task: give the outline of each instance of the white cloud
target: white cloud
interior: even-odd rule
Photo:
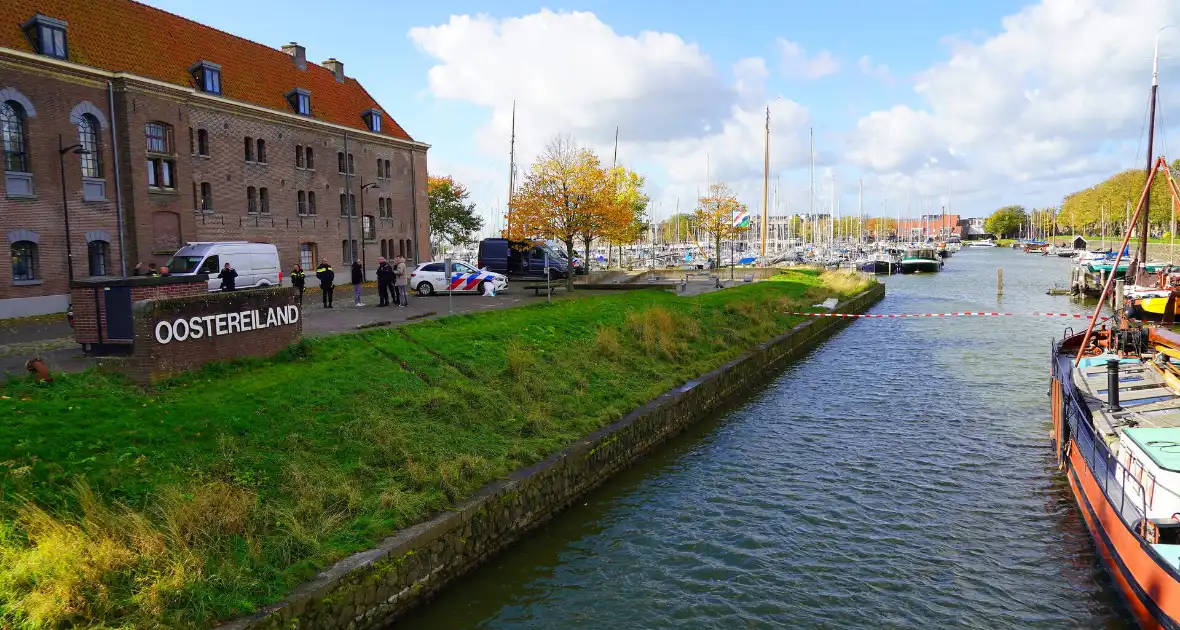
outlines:
[[[826,50],[822,50],[813,56],[808,56],[807,51],[799,44],[779,37],[776,43],[780,58],[783,73],[790,77],[798,77],[813,79],[837,73],[839,69],[839,62]]]
[[[858,69],[865,75],[876,79],[885,83],[893,83],[894,79],[887,64],[873,62],[869,55],[863,55],[858,61]]]
[[[763,143],[769,72],[765,58],[742,58],[725,73],[695,44],[669,33],[644,32],[636,35],[619,34],[591,13],[542,11],[527,16],[499,19],[483,16],[452,16],[446,24],[411,29],[408,37],[435,62],[429,73],[429,91],[434,98],[462,101],[491,110],[487,121],[477,132],[475,140],[479,153],[505,160],[503,183],[481,177],[478,189],[489,189],[491,197],[475,199],[484,208],[504,196],[512,102],[516,101],[517,162],[521,173],[550,137],[566,132],[610,160],[616,125],[620,131],[619,159],[638,170],[655,173],[648,181],[655,211],[662,215],[672,212],[678,196],[684,209],[694,205],[695,185],[705,183],[706,160],[711,161],[713,180],[724,176],[741,192],[751,193],[751,207],[760,206]],[[778,170],[805,162],[808,114],[801,104],[780,98],[770,103],[772,118],[772,161]],[[815,69],[826,74],[830,57],[823,53]],[[432,157],[432,171],[445,163]]]
[[[863,116],[849,139],[847,159],[904,185],[933,188],[949,182],[973,190],[1001,190],[1018,203],[1020,194],[1036,190],[1049,195],[1071,191],[1070,186],[1109,169],[1134,167],[1134,139],[1139,136],[1147,102],[1153,37],[1158,25],[1180,21],[1180,4],[1164,0],[1044,0],[1003,19],[1001,33],[972,42],[954,39],[951,58],[920,73],[914,88],[926,103],[920,108],[899,105]],[[1174,58],[1161,61],[1161,76],[1176,76],[1180,63]],[[1175,103],[1180,91],[1161,88],[1161,103]],[[1111,155],[1110,141],[1131,141],[1130,149]],[[1180,51],[1180,36],[1174,36],[1169,46]]]

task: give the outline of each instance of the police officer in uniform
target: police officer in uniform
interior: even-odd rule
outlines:
[[[316,276],[319,280],[323,298],[323,306],[326,308],[332,308],[332,302],[334,286],[334,271],[325,258],[322,258],[320,264],[316,269]]]
[[[290,274],[293,287],[297,290],[297,303],[301,306],[306,283],[305,272],[298,262]]]

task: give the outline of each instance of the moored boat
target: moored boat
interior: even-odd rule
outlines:
[[[943,265],[942,261],[937,255],[934,249],[927,248],[911,249],[906,251],[900,262],[901,269],[901,273],[905,274],[935,272],[940,271]]]
[[[989,239],[974,241],[969,242],[969,247],[977,248],[990,247],[997,247],[998,245],[993,241]]]
[[[1108,274],[1092,318],[1085,332],[1067,336],[1052,345],[1050,394],[1054,450],[1103,564],[1142,628],[1180,629],[1180,335],[1163,326],[1134,321],[1118,311],[1098,327],[1100,313],[1115,287],[1115,274]],[[1163,171],[1171,191],[1176,191],[1166,159],[1160,157],[1150,163],[1146,184],[1111,269],[1119,270],[1132,232],[1139,223],[1153,180]],[[1146,296],[1135,301],[1157,305],[1162,314],[1177,297]]]

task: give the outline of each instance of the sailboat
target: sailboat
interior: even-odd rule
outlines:
[[[1180,435],[1180,335],[1167,328],[1133,321],[1121,311],[1098,327],[1099,318],[1115,284],[1115,274],[1109,274],[1087,329],[1053,344],[1050,392],[1054,449],[1102,562],[1135,618],[1143,628],[1180,628],[1180,456],[1176,451]],[[1151,183],[1164,172],[1174,205],[1180,198],[1164,157],[1154,158],[1153,137],[1158,86],[1158,34],[1149,108],[1147,180],[1112,267],[1117,269],[1140,216],[1146,219]],[[1139,261],[1146,261],[1147,239],[1140,240]]]

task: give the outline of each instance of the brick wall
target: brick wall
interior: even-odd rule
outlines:
[[[74,340],[80,344],[111,343],[106,334],[106,294],[110,287],[122,286],[131,287],[131,303],[144,300],[165,299],[208,294],[207,276],[164,277],[138,277],[86,280],[77,281],[70,287],[74,316]]]
[[[69,145],[77,141],[77,129],[69,114],[79,103],[92,103],[107,122],[100,141],[107,202],[83,202],[79,155],[66,155],[66,187],[69,204],[75,279],[88,277],[86,233],[109,235],[108,274],[119,275],[121,255],[129,273],[137,262],[164,264],[177,246],[189,241],[240,240],[275,243],[286,273],[300,260],[300,244],[314,242],[318,257],[326,257],[338,269],[345,267],[341,243],[347,239],[349,222],[340,214],[340,194],[345,191],[346,177],[338,172],[337,153],[345,151],[344,131],[315,121],[289,118],[195,95],[191,90],[122,76],[111,78],[115,104],[113,113],[108,106],[107,78],[81,68],[71,69],[4,57],[0,50],[0,89],[16,89],[34,106],[36,115],[28,118],[28,144],[36,196],[29,199],[9,199],[0,179],[0,237],[21,229],[36,233],[39,240],[38,283],[13,283],[11,265],[0,265],[0,317],[5,316],[5,300],[68,295],[64,231],[57,147],[59,133]],[[382,243],[417,242],[421,259],[431,259],[429,248],[426,148],[416,148],[412,169],[409,148],[404,142],[349,131],[347,153],[353,154],[354,172],[348,183],[357,202],[352,231],[372,280]],[[145,124],[158,121],[171,125],[175,166],[175,189],[148,189]],[[118,162],[122,185],[126,253],[119,252],[115,197],[114,162],[110,132],[112,126],[118,139]],[[247,186],[268,190],[270,215],[252,215],[247,212]],[[245,137],[265,140],[267,162],[245,161]],[[301,216],[297,211],[297,192],[316,192],[317,216]],[[295,145],[314,149],[315,169],[296,167]],[[198,209],[200,183],[209,182],[214,203],[210,213]],[[197,154],[197,130],[206,130],[210,144],[207,157]],[[362,240],[362,214],[374,217],[374,239]],[[378,177],[377,160],[390,160],[390,178]],[[380,199],[389,200],[393,216],[380,219]],[[418,229],[412,222],[414,192],[417,198]]]
[[[135,302],[134,309],[135,346],[130,360],[121,366],[123,370],[133,381],[146,385],[199,367],[207,363],[247,357],[262,357],[271,356],[301,338],[302,318],[290,288],[276,288],[227,292],[217,292],[181,297]],[[156,338],[157,325],[163,321],[185,320],[185,329],[193,319],[206,316],[223,316],[220,321],[208,321],[201,324],[211,331],[221,328],[223,334],[203,334],[198,338],[179,339],[180,335],[164,344]],[[260,314],[259,321],[266,322],[270,309],[283,309],[298,316],[294,323],[280,324],[276,322],[265,328],[252,327],[247,331],[232,331],[232,322],[242,313]]]
[[[75,279],[90,277],[87,253],[87,234],[105,233],[108,243],[107,273],[119,275],[118,237],[110,131],[111,119],[105,82],[76,76],[50,76],[26,70],[0,60],[0,87],[5,99],[26,100],[34,109],[28,113],[25,127],[29,167],[33,180],[33,197],[12,197],[0,176],[0,241],[8,258],[11,236],[22,230],[37,234],[36,282],[14,283],[12,264],[0,264],[0,301],[65,294],[69,293],[59,143],[59,134],[65,147],[78,143],[78,131],[70,112],[97,111],[96,118],[107,127],[100,129],[99,144],[102,179],[106,188],[106,201],[83,201],[83,181],[79,155],[65,155],[65,191],[70,220],[70,241]]]

